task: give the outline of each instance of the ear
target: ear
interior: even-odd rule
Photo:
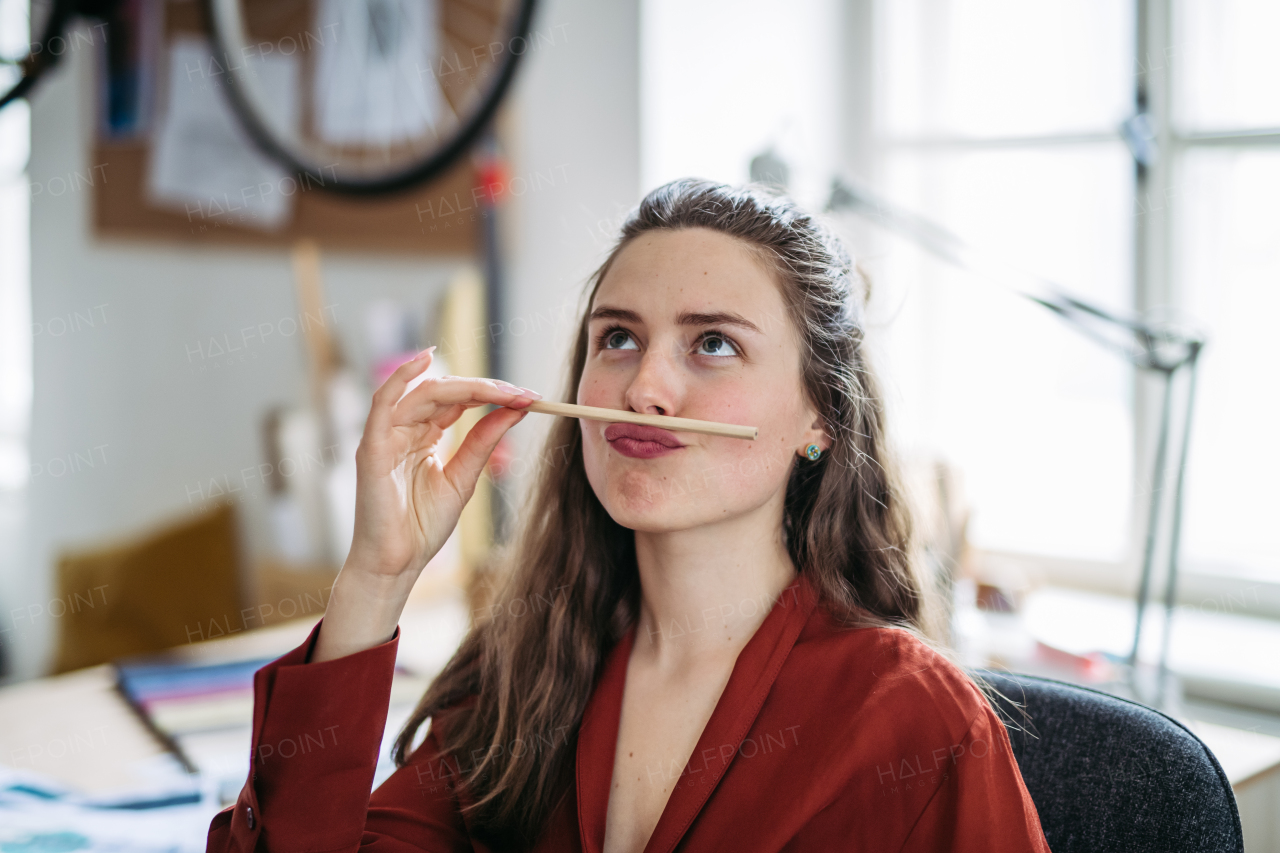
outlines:
[[[797,455],[804,457],[808,446],[815,443],[824,454],[831,447],[831,441],[825,431],[822,418],[816,414],[809,427],[802,433],[800,446],[796,449]]]

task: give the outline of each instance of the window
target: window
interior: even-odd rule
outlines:
[[[1050,279],[1104,307],[1190,321],[1210,339],[1202,359],[1184,505],[1183,571],[1248,576],[1280,583],[1280,541],[1272,533],[1280,513],[1280,449],[1273,437],[1280,417],[1280,361],[1271,324],[1280,311],[1280,145],[1280,57],[1271,44],[1280,29],[1280,6],[1269,0],[1156,0],[1128,3],[1111,0],[870,0],[852,5],[872,21],[870,156],[855,166],[886,197],[945,226],[985,253]],[[884,236],[869,253],[876,281],[880,340],[899,428],[917,451],[938,453],[960,467],[974,512],[970,536],[982,550],[1093,562],[1099,584],[1132,593],[1137,551],[1154,448],[1153,418],[1141,378],[1122,360],[1015,293],[935,261],[904,241]],[[1161,156],[1141,181],[1119,128],[1144,103]]]
[[[1022,3],[1002,0],[893,0],[875,5],[877,183],[888,198],[943,225],[970,244],[1019,268],[1038,273],[1099,304],[1122,311],[1132,303],[1133,236],[1133,165],[1118,128],[1132,110],[1132,10],[1113,0]],[[880,290],[876,315],[898,424],[914,454],[938,454],[961,470],[973,512],[969,536],[984,549],[1106,561],[1122,560],[1130,539],[1133,468],[1132,368],[1030,301],[1009,290],[935,261],[910,244],[892,241],[869,260]]]
[[[26,102],[15,102],[0,110],[0,492],[16,490],[25,484],[29,471],[26,447],[26,437],[32,388],[30,291],[29,282],[29,232],[30,192],[26,171],[29,143],[29,111]]]
[[[1170,253],[1172,258],[1171,300],[1208,330],[1188,474],[1184,549],[1188,569],[1280,583],[1280,538],[1275,535],[1280,512],[1280,446],[1276,439],[1280,417],[1280,352],[1275,345],[1280,309],[1280,113],[1280,54],[1274,47],[1280,28],[1280,4],[1267,0],[1178,0],[1173,6],[1170,73],[1171,201]]]

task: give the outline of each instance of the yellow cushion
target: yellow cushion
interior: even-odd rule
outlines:
[[[238,542],[233,506],[225,505],[132,542],[65,554],[59,560],[57,570],[59,596],[66,609],[58,621],[59,638],[54,670],[58,673],[107,662],[128,655],[149,653],[208,638],[215,624],[228,631],[242,629]]]

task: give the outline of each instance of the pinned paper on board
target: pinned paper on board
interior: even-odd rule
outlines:
[[[155,201],[186,212],[191,223],[212,226],[232,225],[274,230],[288,223],[298,186],[286,170],[258,150],[240,124],[223,91],[227,73],[255,74],[257,87],[274,107],[284,127],[297,127],[299,65],[295,57],[277,55],[257,56],[247,67],[229,68],[225,57],[215,58],[206,39],[187,36],[174,39],[169,49],[167,96],[148,167],[148,190]]]
[[[347,0],[321,0],[317,14],[317,31],[336,34],[318,44],[314,82],[317,133],[327,142],[339,145],[386,145],[409,142],[431,135],[447,105],[432,69],[438,41],[438,7],[434,0],[366,0],[358,3]]]

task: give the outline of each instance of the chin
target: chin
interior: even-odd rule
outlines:
[[[679,530],[699,525],[699,520],[691,518],[685,507],[677,506],[678,501],[658,493],[650,493],[642,489],[619,488],[615,487],[606,492],[602,502],[605,510],[613,520],[629,530],[642,530],[646,533],[661,533],[667,530]]]
[[[604,503],[607,513],[622,527],[638,532],[653,533],[673,532],[700,526],[708,521],[691,512],[689,507],[674,506],[672,501],[663,499],[647,502],[642,499],[636,500],[626,497],[612,497]]]
[[[708,484],[687,477],[681,466],[653,465],[653,459],[640,466],[629,464],[629,460],[616,465],[611,464],[602,482],[589,475],[592,486],[605,509],[616,522],[629,529],[647,532],[660,532],[686,529],[720,519],[733,512],[730,507],[725,506]]]

